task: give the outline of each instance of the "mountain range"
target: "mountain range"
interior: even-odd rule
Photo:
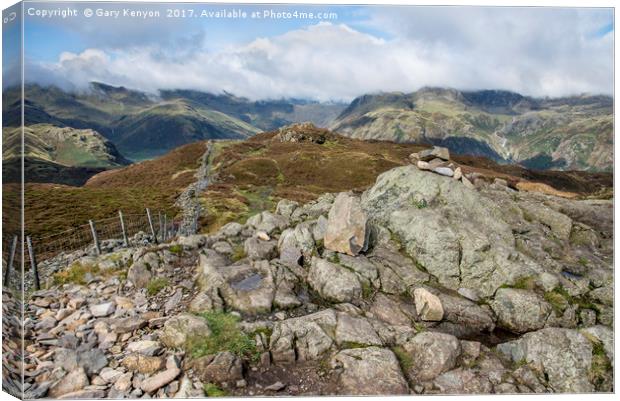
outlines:
[[[548,169],[610,171],[613,167],[613,98],[606,96],[579,96],[560,98],[533,98],[506,91],[490,90],[469,92],[440,88],[424,88],[414,93],[384,93],[357,97],[330,125],[331,129],[353,138],[388,140],[398,142],[424,143],[447,146],[453,153],[484,156],[501,163],[517,163],[529,168]]]
[[[93,82],[87,91],[69,92],[53,86],[45,87],[35,84],[25,85],[25,125],[32,128],[27,134],[32,145],[38,137],[46,146],[51,146],[44,134],[54,127],[90,131],[89,137],[107,141],[88,157],[83,155],[92,151],[85,142],[72,142],[88,163],[55,159],[54,153],[41,157],[40,147],[27,147],[26,155],[47,166],[51,163],[68,168],[108,168],[161,155],[182,145],[208,139],[243,139],[293,123],[307,121],[349,137],[359,139],[446,146],[455,154],[483,156],[500,163],[518,164],[533,169],[611,171],[613,166],[613,98],[606,96],[579,96],[560,98],[534,98],[499,90],[468,91],[440,88],[424,88],[412,93],[394,92],[362,95],[349,104],[333,102],[322,103],[300,99],[289,99],[254,101],[228,93],[214,94],[190,90],[162,90],[155,94]],[[17,127],[21,121],[21,89],[9,88],[3,92],[4,107],[3,112],[4,126]]]
[[[339,103],[320,103],[295,99],[267,101],[252,101],[226,93],[217,95],[189,90],[160,91],[157,96],[121,87],[115,87],[100,83],[92,83],[89,90],[77,93],[65,91],[55,86],[45,87],[35,84],[29,84],[24,87],[25,121],[26,126],[42,123],[81,129],[93,129],[112,141],[121,153],[132,160],[151,158],[185,144],[207,139],[244,139],[266,130],[271,130],[290,123],[309,120],[319,125],[326,125],[336,117],[347,105]],[[4,109],[3,116],[5,126],[19,126],[21,119],[21,89],[9,88],[3,92]]]

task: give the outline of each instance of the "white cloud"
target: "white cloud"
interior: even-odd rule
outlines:
[[[31,70],[30,79],[41,80],[47,74],[59,82],[69,82],[78,87],[85,87],[89,81],[100,81],[154,92],[158,89],[192,89],[216,92],[226,91],[255,99],[290,97],[314,98],[320,100],[347,100],[364,93],[383,91],[412,91],[424,86],[442,86],[463,89],[499,88],[536,96],[557,96],[581,93],[612,93],[613,69],[613,32],[603,35],[597,34],[607,19],[605,14],[575,10],[515,9],[510,12],[500,12],[496,9],[420,9],[414,8],[375,13],[368,24],[374,28],[389,27],[390,39],[385,39],[355,30],[344,24],[322,23],[269,38],[258,38],[244,45],[215,52],[196,49],[192,51],[170,51],[153,45],[112,50],[90,49],[79,54],[63,53],[57,63],[37,66]]]

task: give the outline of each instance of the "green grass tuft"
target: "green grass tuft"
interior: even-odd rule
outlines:
[[[344,349],[354,349],[365,348],[369,347],[369,345],[351,341],[346,341],[342,343],[341,348]]]
[[[170,246],[169,251],[174,254],[179,255],[181,255],[183,252],[183,246],[178,244]]]
[[[392,350],[396,356],[400,363],[402,370],[405,372],[409,371],[413,366],[413,359],[403,348],[399,346],[394,346]]]
[[[588,337],[592,344],[592,362],[588,374],[590,380],[597,388],[604,385],[608,381],[611,379],[613,370],[611,363],[605,352],[603,345],[599,340]]]
[[[238,244],[233,247],[233,253],[231,256],[231,260],[234,262],[238,261],[245,258],[247,255],[245,251],[244,246],[243,244]]]
[[[428,204],[426,200],[424,199],[419,200],[415,199],[412,199],[412,203],[415,207],[419,209],[423,209],[428,207]]]
[[[160,292],[162,289],[169,285],[169,280],[166,278],[157,278],[150,280],[146,288],[147,288],[147,292],[149,296],[153,296]]]
[[[248,357],[256,361],[259,356],[254,340],[248,335],[240,330],[238,326],[239,318],[229,313],[221,312],[207,312],[200,315],[207,320],[208,325],[211,330],[211,335],[205,337],[189,338],[187,345],[187,350],[193,357],[197,358],[202,356],[215,354],[224,351],[228,351],[240,357]]]
[[[53,285],[62,285],[70,283],[84,285],[86,284],[86,275],[89,273],[94,275],[100,272],[98,266],[94,265],[84,265],[76,262],[67,269],[54,274],[53,279]]]
[[[215,384],[211,383],[206,383],[203,388],[204,392],[204,394],[208,397],[224,397],[228,395],[227,392]]]
[[[536,281],[535,277],[531,276],[525,276],[519,278],[512,284],[505,284],[500,287],[503,288],[508,288],[521,289],[530,290],[530,291],[534,290]]]
[[[268,327],[262,327],[255,330],[251,333],[251,337],[254,338],[257,334],[259,335],[263,334],[266,338],[268,344],[269,343],[273,332],[273,329],[272,329]]]
[[[553,290],[554,291],[549,291],[544,293],[544,298],[552,307],[557,316],[561,316],[569,305],[569,301],[561,292]]]
[[[371,298],[374,292],[374,289],[370,283],[365,280],[361,282],[362,288],[362,295],[363,299],[367,299]]]

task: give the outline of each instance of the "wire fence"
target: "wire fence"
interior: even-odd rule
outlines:
[[[137,245],[132,243],[132,239],[140,232],[145,233],[153,243],[164,242],[175,236],[178,229],[179,224],[162,212],[152,213],[150,209],[146,209],[144,214],[124,214],[120,210],[117,216],[98,220],[90,220],[85,224],[61,232],[46,236],[36,237],[25,236],[25,241],[20,241],[18,235],[8,236],[3,236],[3,282],[6,286],[16,274],[20,274],[19,267],[23,260],[25,270],[29,270],[33,276],[35,289],[40,287],[37,266],[40,262],[50,259],[62,253],[70,253],[93,246],[97,254],[103,254],[102,246],[109,240],[122,240],[125,246]]]

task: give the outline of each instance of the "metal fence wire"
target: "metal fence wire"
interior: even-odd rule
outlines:
[[[11,276],[15,276],[22,260],[22,248],[24,255],[24,270],[30,270],[29,274],[34,274],[35,286],[39,288],[36,270],[37,264],[45,260],[50,259],[62,253],[69,253],[94,246],[96,253],[102,254],[101,246],[103,241],[110,240],[122,240],[125,246],[136,245],[131,243],[131,239],[140,232],[144,232],[155,243],[167,241],[175,235],[178,224],[162,212],[153,212],[147,208],[143,214],[123,214],[120,210],[117,216],[98,220],[91,220],[87,223],[52,235],[37,237],[25,237],[22,245],[18,235],[3,236],[3,277],[5,287],[11,280]]]

